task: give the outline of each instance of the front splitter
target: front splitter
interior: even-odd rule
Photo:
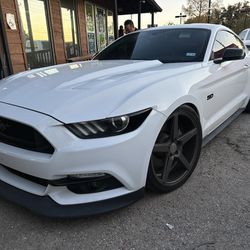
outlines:
[[[73,218],[87,216],[95,215],[109,212],[129,205],[144,197],[144,187],[134,192],[124,195],[100,201],[88,203],[73,205],[61,205],[52,200],[49,196],[40,196],[29,193],[14,187],[0,180],[0,197],[22,206],[35,213],[36,214],[48,217],[59,218]]]

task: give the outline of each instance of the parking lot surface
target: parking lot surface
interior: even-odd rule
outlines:
[[[183,187],[169,194],[160,194],[147,193],[144,198],[131,206],[108,214],[85,218],[70,220],[54,220],[37,216],[18,206],[0,199],[0,243],[1,249],[117,249],[193,249],[197,250],[228,249],[250,249],[250,115],[243,114],[205,147],[203,149],[199,163],[192,176]]]

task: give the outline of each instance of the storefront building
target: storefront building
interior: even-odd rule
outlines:
[[[138,24],[140,27],[141,19],[141,13],[152,13],[152,24],[154,24],[154,13],[162,10],[154,0],[68,0],[0,0],[0,79],[8,75],[30,69],[64,63],[70,61],[89,59],[92,55],[101,50],[117,38],[118,24],[118,15],[138,13]]]

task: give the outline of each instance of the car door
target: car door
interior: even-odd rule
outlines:
[[[220,64],[215,64],[212,60],[222,57],[226,48],[237,48],[246,49],[238,37],[226,30],[222,30],[217,33],[211,53],[211,59],[208,64],[209,75],[207,78],[203,87],[203,98],[202,96],[204,111],[204,136],[210,133],[232,115],[241,107],[248,97],[245,90],[248,78],[248,70],[249,66],[247,60],[247,58],[240,60],[224,62]]]

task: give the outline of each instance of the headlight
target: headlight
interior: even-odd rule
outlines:
[[[130,132],[137,129],[145,120],[151,111],[151,108],[137,112],[116,117],[93,121],[89,121],[69,124],[65,125],[73,134],[80,138],[85,139],[89,139],[105,137],[113,136],[122,134]]]

